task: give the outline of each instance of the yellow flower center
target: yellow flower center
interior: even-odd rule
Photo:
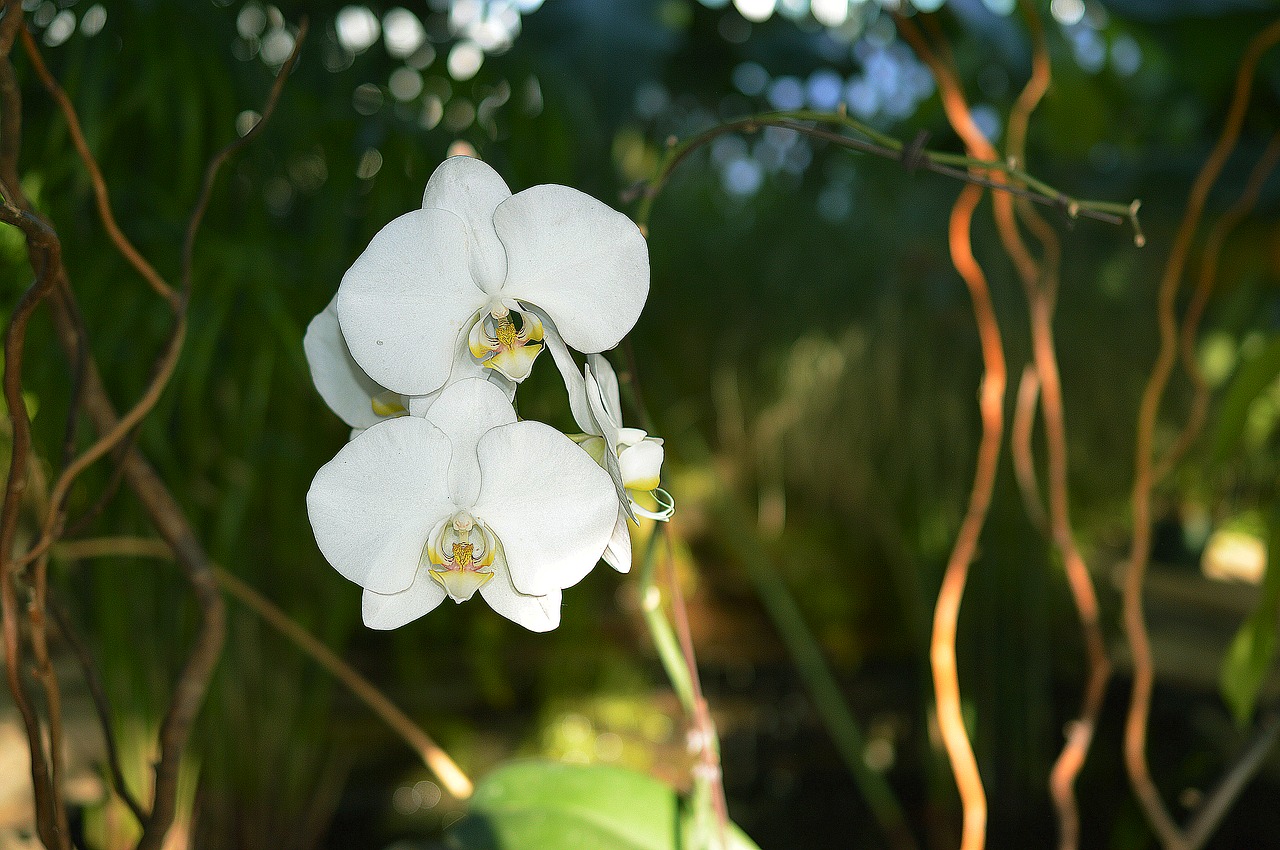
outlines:
[[[460,568],[467,568],[472,564],[473,556],[473,543],[468,543],[454,542],[452,545],[452,554],[454,563]]]
[[[504,316],[498,321],[495,332],[496,338],[500,345],[504,348],[510,350],[516,346],[517,338],[517,330],[515,325],[508,317]]]

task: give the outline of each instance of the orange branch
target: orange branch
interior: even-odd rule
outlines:
[[[930,652],[939,727],[952,767],[963,808],[962,850],[981,850],[985,842],[987,810],[986,794],[963,720],[955,651],[958,616],[967,578],[992,497],[1002,437],[1006,369],[1001,338],[985,276],[972,253],[970,230],[972,217],[983,190],[970,184],[963,189],[949,217],[949,243],[952,261],[970,291],[982,348],[984,371],[980,391],[982,437],[967,511],[946,567],[936,603]]]
[[[1059,552],[1084,634],[1089,671],[1079,718],[1071,725],[1064,747],[1051,772],[1049,786],[1057,810],[1061,850],[1074,850],[1079,841],[1079,814],[1074,792],[1074,782],[1085,760],[1097,724],[1111,668],[1099,620],[1096,591],[1086,564],[1076,545],[1070,520],[1064,411],[1052,324],[1060,255],[1058,235],[1028,207],[1020,211],[1042,246],[1045,260],[1043,268],[1027,246],[1020,231],[1013,196],[1003,192],[993,193],[993,210],[1001,242],[1016,267],[1029,301],[1034,364],[1044,418],[1048,461],[1049,522],[1053,543]],[[904,35],[934,75],[948,120],[974,157],[995,160],[996,150],[976,126],[955,70],[935,53],[908,19],[898,18]],[[1041,23],[1032,5],[1022,4],[1034,45],[1032,75],[1018,97],[1008,123],[1009,157],[1021,163],[1030,116],[1047,90],[1052,75]],[[1035,491],[1030,436],[1035,417],[1028,416],[1023,395],[1033,389],[1024,379],[1015,426],[1015,462],[1022,489],[1034,522],[1041,505]],[[998,183],[1006,183],[1006,176],[992,172],[991,178]]]
[[[1280,160],[1280,133],[1276,133],[1250,173],[1244,192],[1239,199],[1214,225],[1207,237],[1201,258],[1199,278],[1183,322],[1180,335],[1180,353],[1183,366],[1194,386],[1194,394],[1187,422],[1173,446],[1153,467],[1152,477],[1155,482],[1161,482],[1185,454],[1200,434],[1207,413],[1210,391],[1196,360],[1195,345],[1200,322],[1215,285],[1219,259],[1227,236],[1253,209],[1263,186]]]
[[[1037,407],[1039,400],[1039,381],[1034,365],[1027,364],[1022,373],[1017,392],[1010,438],[1010,449],[1016,477],[1026,513],[1034,526],[1046,536],[1050,533],[1047,516],[1041,500],[1032,444]]]
[[[1131,645],[1134,668],[1134,681],[1125,727],[1124,756],[1131,783],[1151,825],[1166,848],[1185,848],[1185,838],[1169,813],[1151,777],[1146,755],[1147,728],[1154,678],[1150,641],[1146,628],[1142,592],[1151,546],[1151,500],[1156,481],[1154,466],[1154,436],[1160,405],[1177,356],[1178,324],[1175,312],[1175,300],[1192,240],[1209,193],[1239,137],[1258,61],[1280,38],[1280,19],[1256,35],[1249,45],[1238,72],[1229,113],[1220,136],[1193,185],[1182,221],[1176,234],[1160,284],[1157,305],[1160,340],[1158,355],[1141,401],[1136,428],[1134,481],[1132,492],[1133,535],[1123,589],[1123,619],[1125,634]]]

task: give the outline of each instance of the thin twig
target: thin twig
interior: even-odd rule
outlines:
[[[212,195],[212,191],[221,168],[229,159],[256,139],[275,112],[286,83],[296,65],[309,31],[309,19],[304,15],[300,20],[292,51],[278,72],[265,102],[260,116],[252,128],[222,148],[210,161],[206,167],[198,199],[189,218],[182,249],[181,298],[184,302],[191,295],[195,241]]]
[[[421,727],[416,724],[366,679],[344,662],[328,648],[255,590],[221,567],[215,567],[215,573],[222,588],[265,620],[341,682],[411,746],[450,794],[460,801],[468,799],[474,791],[472,782],[445,751],[439,747]]]
[[[1280,160],[1280,133],[1275,133],[1249,175],[1244,192],[1232,207],[1217,220],[1207,236],[1202,252],[1197,285],[1184,317],[1180,335],[1180,355],[1183,366],[1193,384],[1194,392],[1188,419],[1173,445],[1153,467],[1152,480],[1158,483],[1167,476],[1199,437],[1206,417],[1211,390],[1201,371],[1196,357],[1195,346],[1200,322],[1216,283],[1220,256],[1227,237],[1254,208],[1263,186]]]
[[[1033,444],[1034,429],[1039,400],[1039,380],[1033,364],[1027,364],[1024,368],[1019,381],[1010,433],[1010,451],[1019,490],[1029,520],[1043,535],[1050,536],[1049,524],[1040,492],[1034,457]]]
[[[344,685],[407,743],[437,777],[446,791],[459,800],[466,800],[473,792],[473,784],[448,754],[437,745],[430,736],[360,674],[315,637],[259,592],[223,568],[215,565],[213,571],[221,588],[259,616]],[[173,550],[164,541],[145,537],[105,537],[60,542],[52,549],[55,555],[69,559],[84,559],[104,557],[140,557],[173,560]]]
[[[108,769],[115,791],[132,813],[140,825],[146,822],[148,814],[129,789],[124,777],[113,727],[112,713],[107,695],[91,653],[75,629],[67,612],[51,598],[47,603],[62,636],[76,657],[80,667],[102,730]]]
[[[67,123],[70,136],[80,158],[88,171],[99,215],[113,244],[122,255],[154,291],[172,305],[176,306],[175,295],[171,287],[138,250],[119,227],[110,205],[110,197],[100,168],[86,140],[73,104],[67,94],[48,69],[30,31],[22,27],[20,34],[25,52],[41,82],[57,103]]]
[[[1028,298],[1034,363],[1037,372],[1047,451],[1049,516],[1052,539],[1060,555],[1085,640],[1088,670],[1079,716],[1067,728],[1066,741],[1050,772],[1049,787],[1059,821],[1059,850],[1076,850],[1079,844],[1080,815],[1073,785],[1086,759],[1100,717],[1111,665],[1100,623],[1097,593],[1087,566],[1075,541],[1070,514],[1065,413],[1053,326],[1061,251],[1058,236],[1029,205],[1017,209],[1011,196],[1005,195],[993,199],[997,225],[1003,246],[1014,261]],[[1051,69],[1042,23],[1033,5],[1025,1],[1020,3],[1033,43],[1032,74],[1017,100],[1009,119],[1007,155],[1012,162],[1025,162],[1025,142],[1031,115],[1050,85]],[[1018,211],[1042,243],[1043,264],[1037,261],[1022,239],[1018,223]]]
[[[1211,793],[1204,800],[1187,826],[1184,839],[1188,850],[1198,850],[1206,844],[1241,792],[1261,767],[1280,736],[1280,713],[1272,712],[1260,724],[1254,735]]]
[[[1258,61],[1280,38],[1280,19],[1259,32],[1250,42],[1240,66],[1227,119],[1218,139],[1193,186],[1160,283],[1157,305],[1160,337],[1159,352],[1140,404],[1136,428],[1134,481],[1131,495],[1133,534],[1123,589],[1123,621],[1133,660],[1133,687],[1126,720],[1124,753],[1127,771],[1142,808],[1166,850],[1186,848],[1185,836],[1175,823],[1151,777],[1146,752],[1147,731],[1154,677],[1150,641],[1145,622],[1142,593],[1151,547],[1151,504],[1154,487],[1154,437],[1159,410],[1177,355],[1178,329],[1175,302],[1191,243],[1209,193],[1239,137]]]
[[[798,110],[763,114],[719,125],[682,142],[672,138],[669,142],[665,157],[655,176],[642,186],[636,219],[642,230],[646,230],[653,202],[677,167],[696,150],[722,135],[737,132],[755,132],[765,126],[776,126],[824,140],[845,148],[901,162],[910,172],[920,168],[965,182],[1008,192],[1040,204],[1063,210],[1071,218],[1090,218],[1112,224],[1128,223],[1134,228],[1135,242],[1142,244],[1144,240],[1137,214],[1138,202],[1127,204],[1079,199],[1065,194],[1008,163],[991,159],[923,150],[884,134],[842,113]],[[858,134],[856,138],[804,122],[834,125]],[[1011,180],[999,181],[989,175],[1006,175]]]

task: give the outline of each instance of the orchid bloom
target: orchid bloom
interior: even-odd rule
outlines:
[[[663,439],[649,436],[643,429],[623,427],[619,387],[616,374],[606,358],[598,354],[589,355],[581,376],[567,350],[554,348],[552,352],[569,389],[571,412],[584,433],[571,436],[613,479],[619,498],[619,509],[613,535],[602,558],[619,572],[627,572],[631,565],[631,545],[627,520],[638,515],[661,521],[669,520],[674,513],[674,504],[669,494],[659,486],[664,453]],[[646,505],[656,504],[656,510]]]
[[[422,208],[398,217],[381,229],[342,279],[336,307],[343,335],[356,362],[380,385],[409,396],[430,394],[458,376],[459,364],[493,370],[518,383],[526,378],[549,336],[585,354],[613,348],[636,323],[647,297],[649,285],[647,243],[632,220],[582,192],[560,185],[538,185],[513,195],[499,175],[485,163],[470,157],[452,157],[439,166],[426,185]]]
[[[472,378],[445,387],[426,417],[406,416],[377,423],[349,442],[317,473],[307,496],[308,511],[319,549],[340,574],[364,588],[362,607],[365,624],[375,629],[394,629],[431,611],[447,597],[462,603],[478,592],[495,611],[533,631],[547,631],[559,625],[561,590],[579,582],[595,565],[609,542],[618,509],[610,477],[567,437],[541,423],[519,420],[504,393],[490,382]]]

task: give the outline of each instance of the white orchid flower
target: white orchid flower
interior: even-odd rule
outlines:
[[[405,395],[425,395],[456,379],[457,365],[464,362],[496,371],[519,383],[528,375],[547,335],[556,334],[571,348],[589,354],[614,347],[637,321],[649,291],[647,243],[632,220],[582,192],[560,185],[538,185],[513,195],[494,169],[472,157],[452,157],[438,167],[425,188],[423,208],[403,215],[383,227],[345,275],[339,290],[337,309],[343,335],[357,363],[379,384]]]
[[[341,332],[336,307],[337,295],[311,320],[304,336],[303,345],[313,381],[321,397],[335,414],[353,429],[353,437],[374,424],[411,413],[419,416],[425,414],[440,392],[410,397],[389,390],[372,379],[355,361]],[[515,384],[501,374],[463,360],[457,366],[458,376],[484,377],[502,389],[510,401],[514,396]]]
[[[569,352],[562,347],[552,347],[552,353],[569,389],[571,412],[584,433],[571,436],[613,479],[619,498],[619,510],[612,537],[603,559],[620,572],[628,572],[632,559],[630,535],[627,522],[638,515],[661,521],[669,520],[674,513],[674,503],[669,494],[660,487],[661,468],[664,458],[663,439],[649,436],[643,429],[623,427],[619,387],[616,374],[606,358],[598,354],[589,355],[580,375]],[[643,503],[656,504],[655,510]]]
[[[426,417],[408,416],[377,423],[345,445],[316,475],[307,496],[308,513],[320,551],[341,575],[365,588],[362,606],[365,624],[378,629],[395,628],[428,613],[448,597],[462,603],[478,592],[496,612],[536,632],[558,626],[562,590],[578,582],[594,567],[609,541],[618,509],[609,476],[565,436],[540,422],[519,422],[503,391],[485,380],[467,379],[445,387]]]

